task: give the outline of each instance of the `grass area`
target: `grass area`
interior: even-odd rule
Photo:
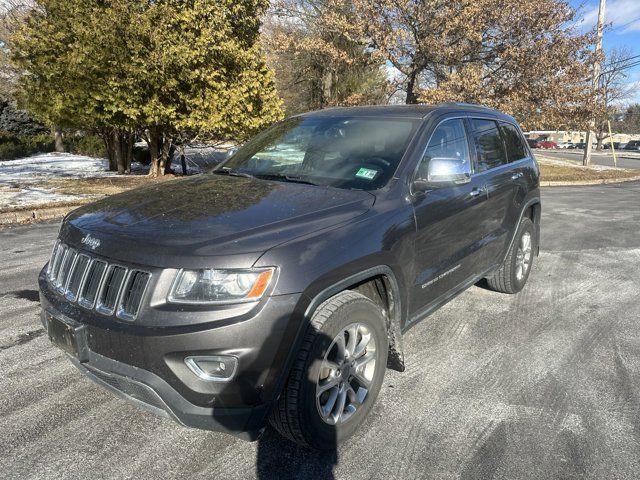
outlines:
[[[557,181],[594,181],[603,180],[626,179],[640,176],[640,170],[622,169],[609,169],[603,170],[577,166],[567,166],[547,164],[540,162],[541,176],[541,181],[545,182],[550,181],[552,182]]]
[[[75,179],[59,179],[43,181],[39,185],[40,187],[54,190],[55,192],[67,195],[111,195],[119,193],[144,185],[172,180],[180,177],[172,175],[166,175],[162,177],[150,178],[144,175],[127,175],[127,176]]]
[[[141,186],[160,182],[171,181],[181,176],[168,175],[154,179],[143,175],[128,175],[126,176],[117,176],[90,178],[67,178],[45,179],[30,183],[29,186],[59,194],[69,196],[69,200],[57,201],[54,194],[49,202],[43,203],[8,206],[0,205],[0,213],[14,211],[30,210],[34,208],[48,208],[68,206],[76,206],[93,201],[99,198],[123,192]],[[640,177],[640,170],[622,169],[605,169],[584,167],[569,163],[564,164],[552,159],[539,159],[542,182],[579,182],[583,181],[604,182]],[[20,193],[22,185],[0,185],[0,195],[7,194]]]

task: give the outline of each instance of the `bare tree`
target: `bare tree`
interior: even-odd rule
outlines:
[[[590,82],[586,82],[594,55],[590,47],[593,40],[591,32],[581,33],[575,28],[576,11],[564,0],[380,0],[352,0],[358,14],[353,16],[352,25],[360,25],[373,51],[381,56],[402,75],[406,103],[438,103],[448,101],[474,102],[497,108],[516,117],[528,129],[551,125],[563,126],[584,121],[591,113],[593,95]]]
[[[622,103],[633,95],[633,89],[627,82],[629,65],[633,62],[632,58],[633,54],[632,50],[626,47],[612,49],[606,57],[599,80],[599,94],[600,106],[596,120],[596,136],[597,144],[596,149],[601,150],[605,139],[609,136],[607,123],[619,110]]]
[[[330,106],[385,103],[388,96],[386,75],[383,58],[374,56],[363,35],[361,26],[355,18],[356,13],[352,0],[271,0],[271,12],[266,17],[262,31],[270,64],[275,70],[278,89],[289,114]]]

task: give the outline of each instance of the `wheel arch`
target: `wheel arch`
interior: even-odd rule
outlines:
[[[512,233],[511,234],[511,238],[509,242],[506,246],[505,250],[502,256],[500,264],[505,261],[507,255],[515,239],[521,222],[524,217],[528,217],[533,221],[535,229],[535,243],[536,247],[534,252],[537,257],[539,255],[540,233],[540,227],[541,205],[540,197],[536,196],[530,198],[524,203]]]
[[[312,298],[305,311],[304,316],[306,320],[310,319],[318,307],[324,302],[333,296],[345,290],[352,290],[363,294],[382,307],[387,324],[385,326],[389,342],[389,347],[387,367],[401,372],[404,371],[404,357],[401,324],[403,308],[399,284],[393,271],[388,265],[379,265],[353,274],[323,289]],[[378,292],[379,296],[377,299],[374,292]],[[305,321],[305,330],[308,325]]]
[[[534,225],[535,231],[535,247],[534,254],[539,257],[540,245],[540,231],[541,209],[541,203],[539,198],[535,198],[533,202],[526,207],[525,211],[525,215],[529,217],[532,221]]]

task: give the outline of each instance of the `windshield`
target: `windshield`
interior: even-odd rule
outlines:
[[[416,119],[357,117],[294,117],[280,122],[253,138],[242,147],[220,168],[214,172],[247,175],[273,180],[299,182],[343,188],[371,190],[384,186],[392,176],[410,141],[420,121]]]

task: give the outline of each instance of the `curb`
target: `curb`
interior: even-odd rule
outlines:
[[[18,208],[5,211],[0,211],[0,226],[6,226],[10,225],[31,223],[39,221],[60,218],[75,209],[97,199],[89,199],[91,200],[76,201],[58,204],[53,206],[49,206]]]
[[[534,154],[537,152],[544,156],[544,151],[554,152],[558,152],[565,153],[577,156],[583,155],[583,151],[577,151],[570,149],[534,149]],[[624,153],[620,154],[616,149],[616,156],[618,159],[623,158],[625,159],[640,160],[640,154],[636,153]],[[605,155],[613,160],[613,155],[607,153],[595,152],[598,154]],[[596,151],[593,149],[592,153]]]
[[[583,186],[596,185],[615,184],[632,182],[636,181],[640,181],[640,176],[633,177],[618,179],[603,179],[595,180],[573,181],[544,181],[540,182],[540,186],[546,187],[565,186]]]
[[[636,170],[638,169],[620,167],[595,165],[585,166],[578,162],[573,160],[565,159],[561,159],[545,156],[539,156],[535,158],[540,164],[552,166],[563,166],[572,168],[583,169],[590,169],[595,171],[599,171],[612,170],[617,171]]]

